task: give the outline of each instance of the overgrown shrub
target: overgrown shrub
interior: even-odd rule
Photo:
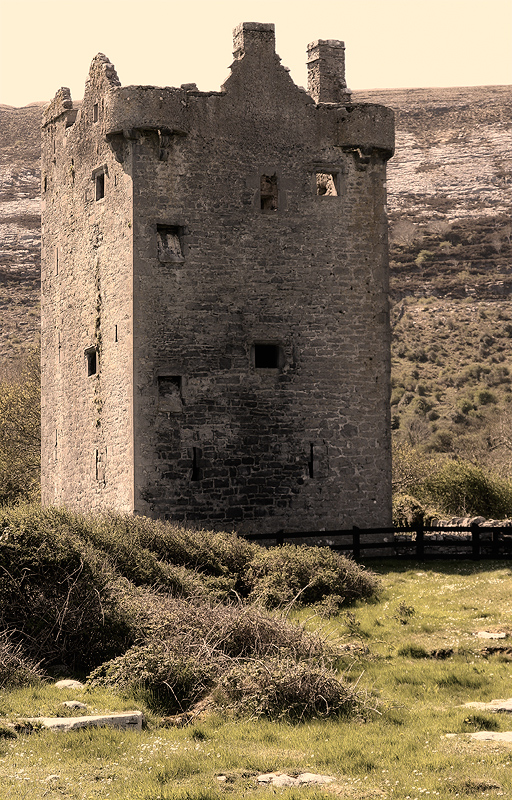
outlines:
[[[273,616],[257,607],[239,603],[231,605],[215,604],[203,599],[193,601],[156,595],[152,601],[148,594],[147,602],[154,607],[149,611],[160,624],[148,631],[149,637],[145,643],[132,647],[124,654],[102,665],[90,674],[87,682],[92,686],[107,686],[145,699],[155,711],[165,714],[188,710],[195,702],[220,685],[221,678],[236,665],[255,661],[294,664],[303,663],[314,664],[319,675],[326,671],[325,663],[334,664],[339,656],[337,650],[318,634],[307,632],[302,626],[290,623],[280,616]]]
[[[145,644],[131,647],[126,653],[98,667],[89,677],[88,682],[90,686],[108,686],[144,700],[153,710],[165,714],[171,714],[186,710],[204,695],[213,685],[215,670],[211,660],[198,658],[175,650],[167,641],[151,641]]]
[[[4,508],[0,508],[0,629],[12,631],[13,640],[21,644],[25,653],[31,658],[45,664],[64,663],[71,667],[89,668],[122,651],[130,642],[130,633],[123,615],[112,594],[111,587],[114,575],[106,560],[102,555],[85,544],[62,524],[60,515],[51,509],[43,510],[33,507]]]
[[[374,574],[363,569],[353,561],[332,551],[326,547],[313,547],[286,545],[279,548],[261,549],[256,552],[249,567],[246,578],[250,591],[249,599],[261,602],[268,607],[278,607],[295,600],[305,604],[321,602],[325,597],[331,594],[343,596],[347,602],[360,598],[368,598],[378,594],[380,587],[379,579]]]
[[[21,645],[13,642],[5,630],[0,633],[0,688],[5,689],[11,689],[27,685],[40,683],[43,674],[38,665],[25,657]]]
[[[326,667],[315,663],[273,659],[266,659],[265,661],[253,660],[233,665],[221,680],[215,696],[218,702],[239,714],[248,714],[275,719],[284,718],[293,721],[299,721],[314,717],[337,717],[358,716],[363,718],[368,715],[369,701],[366,693],[357,691]]]

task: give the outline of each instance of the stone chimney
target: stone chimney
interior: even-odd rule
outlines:
[[[350,93],[345,82],[345,49],[344,42],[337,40],[318,40],[309,44],[307,50],[308,56],[307,60],[308,74],[308,92],[316,103],[343,103],[350,102]]]
[[[265,54],[270,55],[275,53],[275,26],[271,23],[243,22],[236,27],[233,32],[233,44],[234,50],[233,55],[236,60],[240,60],[246,54]]]

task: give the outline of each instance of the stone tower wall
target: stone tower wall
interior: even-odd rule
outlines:
[[[68,90],[61,90],[43,118],[42,189],[43,270],[42,275],[42,503],[64,504],[90,511],[110,507],[133,510],[133,486],[132,269],[132,188],[130,175],[120,166],[105,138],[104,107],[109,91],[119,83],[112,66],[104,56],[94,59],[81,110],[73,109]],[[104,199],[96,199],[98,176],[103,176]]]
[[[94,84],[70,133],[65,133],[65,110],[47,112],[48,145],[44,162],[51,164],[52,128],[60,124],[67,139],[66,157],[80,155],[80,194],[64,182],[65,157],[54,173],[57,192],[44,216],[47,245],[65,229],[70,264],[65,284],[46,277],[43,364],[55,357],[59,314],[74,355],[70,369],[47,367],[44,374],[46,459],[50,464],[49,432],[58,425],[53,408],[68,402],[66,461],[74,463],[67,481],[63,461],[46,470],[44,499],[95,508],[112,506],[215,528],[234,527],[241,531],[304,530],[390,523],[389,332],[387,297],[387,231],[385,209],[385,162],[393,150],[393,114],[382,107],[315,101],[293,83],[274,51],[273,26],[247,23],[236,30],[232,72],[221,92],[201,93],[191,85],[180,88],[120,87],[103,61],[103,78]],[[97,328],[98,293],[101,301],[99,374],[83,378],[79,364]],[[105,199],[81,206],[84,188],[106,164]],[[103,472],[88,477],[91,453],[106,450]],[[86,115],[101,118],[86,127]],[[108,340],[117,325],[118,342]]]

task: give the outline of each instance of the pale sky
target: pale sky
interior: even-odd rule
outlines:
[[[345,42],[347,84],[352,89],[489,85],[512,84],[512,0],[146,0],[0,0],[0,103],[21,107],[35,101],[49,101],[61,86],[70,87],[73,99],[81,99],[90,63],[95,54],[103,51],[115,65],[122,84],[174,86],[194,81],[202,91],[218,90],[228,74],[232,51],[232,29],[241,21],[274,22],[276,27],[276,49],[297,85],[306,86],[306,44],[316,39],[340,39]]]

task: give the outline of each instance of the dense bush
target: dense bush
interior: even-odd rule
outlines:
[[[231,605],[226,601],[249,596],[270,605],[280,605],[296,598],[297,603],[319,602],[333,595],[346,601],[369,596],[379,590],[376,577],[325,548],[272,548],[267,551],[241,540],[234,534],[188,531],[172,525],[115,514],[89,518],[64,510],[28,506],[0,507],[0,629],[12,631],[13,640],[22,646],[24,655],[48,668],[58,663],[84,672],[125,653],[133,645],[157,641],[172,642],[175,653],[203,658],[203,648],[230,658],[253,657],[255,653],[274,656],[283,651],[298,659],[326,650],[318,644],[314,650],[311,637],[305,639],[302,630],[266,616],[249,602]]]
[[[114,574],[104,557],[88,546],[62,524],[62,515],[49,509],[44,511],[35,507],[5,508],[0,508],[0,629],[9,630],[28,656],[45,664],[62,663],[78,668],[90,667],[117,653],[122,652],[131,641],[131,636],[123,614],[112,593]]]
[[[305,604],[320,602],[328,595],[341,595],[348,602],[358,598],[367,598],[379,593],[379,580],[373,573],[367,572],[353,561],[332,551],[326,547],[308,547],[287,545],[279,548],[260,549],[256,552],[247,572],[247,582],[250,588],[250,599],[256,600],[269,607],[277,607],[295,600]]]
[[[229,707],[239,713],[254,713],[274,717],[286,715],[291,718],[358,712],[361,698],[337,679],[331,668],[336,662],[339,654],[335,648],[320,636],[257,607],[239,603],[232,605],[212,604],[204,600],[188,601],[182,599],[161,597],[155,599],[153,610],[154,618],[163,621],[144,644],[133,646],[124,654],[100,666],[87,678],[90,686],[106,686],[145,700],[155,711],[165,714],[187,711],[194,703],[207,695],[220,705]]]
[[[267,717],[271,719],[285,718],[294,721],[299,721],[313,717],[352,716],[367,717],[369,708],[368,696],[363,692],[358,692],[325,666],[312,662],[299,662],[283,659],[267,659],[263,661],[252,660],[234,664],[221,680],[216,694],[218,702],[238,713]]]
[[[40,458],[40,377],[39,354],[34,352],[21,368],[18,375],[4,380],[0,384],[0,505],[20,499],[35,498],[39,492]]]
[[[512,489],[508,482],[493,477],[477,466],[465,461],[449,461],[444,463],[442,467],[425,480],[419,490],[420,496],[432,502],[446,513],[461,515],[478,515],[497,518],[504,518],[512,514]]]

